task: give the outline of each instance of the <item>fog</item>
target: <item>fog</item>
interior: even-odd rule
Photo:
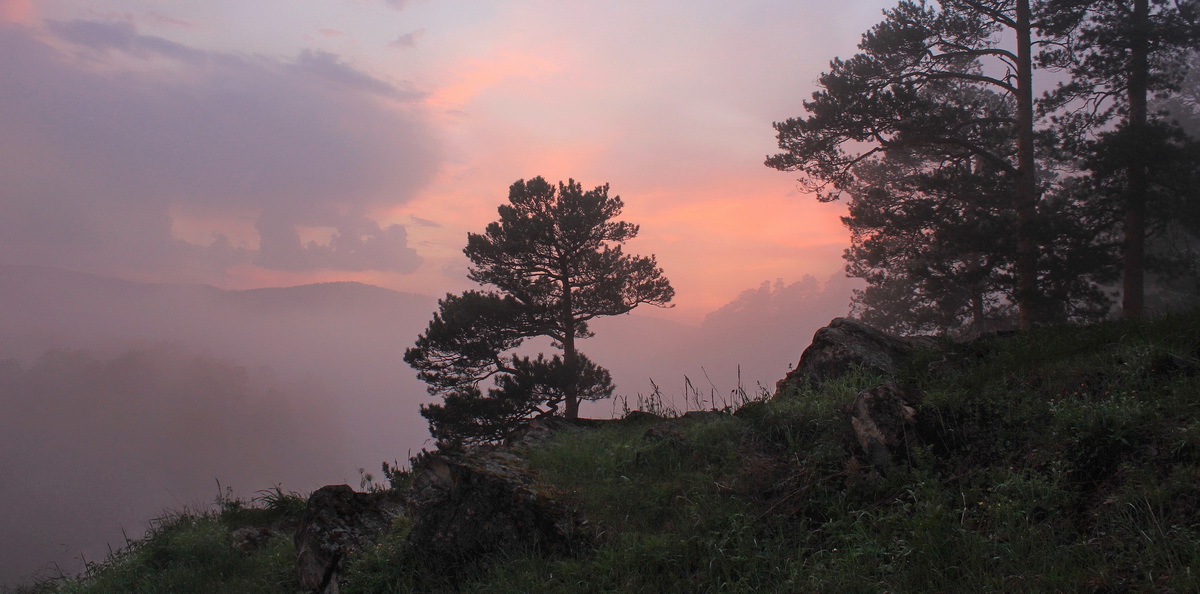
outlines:
[[[402,461],[431,443],[418,406],[430,398],[401,357],[437,309],[435,296],[407,294],[356,283],[332,283],[289,288],[229,291],[201,285],[152,285],[40,267],[0,265],[0,519],[0,585],[82,568],[81,560],[98,561],[165,511],[208,508],[219,494],[218,483],[244,498],[277,485],[286,491],[308,492],[328,483],[360,484],[360,467],[377,474],[382,462]],[[852,283],[838,275],[823,283],[809,276],[793,284],[778,281],[748,290],[694,327],[636,313],[594,322],[595,337],[580,342],[581,351],[612,371],[619,398],[584,405],[582,415],[606,418],[650,395],[656,384],[665,403],[678,409],[724,406],[739,387],[752,396],[773,386],[797,360],[816,329],[846,312]]]

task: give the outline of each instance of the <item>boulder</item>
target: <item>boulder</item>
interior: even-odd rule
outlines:
[[[545,441],[555,434],[566,431],[579,431],[582,427],[560,416],[547,416],[529,420],[516,429],[504,442],[504,447],[526,447],[536,445]]]
[[[339,590],[339,582],[349,555],[372,545],[390,528],[393,518],[401,509],[398,503],[388,501],[385,494],[355,492],[348,485],[323,486],[311,495],[294,537],[297,557],[297,570],[301,584],[307,591],[322,594],[336,594]]]
[[[712,410],[700,410],[687,412],[680,416],[677,420],[686,423],[702,422],[709,421],[718,420],[729,417],[730,413],[714,409]]]
[[[604,419],[578,418],[569,420],[561,416],[551,415],[531,419],[523,423],[510,434],[503,442],[503,446],[507,448],[524,447],[541,444],[555,434],[566,432],[577,432],[583,430],[596,428],[615,421],[611,419]]]
[[[810,346],[804,351],[795,369],[777,383],[777,393],[790,385],[801,385],[805,383],[822,384],[827,381],[849,374],[858,367],[888,378],[893,377],[908,358],[919,348],[932,348],[938,345],[936,338],[926,336],[906,337],[891,335],[849,318],[836,318],[827,326],[817,330]]]
[[[684,443],[684,436],[678,429],[677,425],[668,422],[655,425],[649,428],[643,435],[642,440],[649,443],[668,443],[676,445],[680,445]]]
[[[903,456],[915,442],[916,407],[920,399],[890,383],[885,383],[859,393],[850,408],[851,423],[856,440],[867,461],[875,468],[880,469],[890,466],[893,461]]]
[[[482,567],[492,553],[529,547],[544,553],[569,553],[589,540],[586,523],[579,512],[557,498],[552,490],[536,481],[519,458],[506,450],[477,448],[458,452],[450,451],[423,454],[414,464],[414,476],[408,499],[412,525],[407,542],[412,557],[440,576],[452,579],[459,571]]]
[[[661,420],[648,429],[643,435],[643,441],[652,442],[669,442],[677,444],[683,444],[685,440],[681,429],[696,423],[703,423],[730,417],[729,413],[716,410],[708,411],[690,411],[678,417],[670,418],[657,417]]]
[[[650,422],[658,422],[667,419],[663,416],[652,412],[638,410],[634,410],[626,414],[621,420],[621,421],[633,423]]]
[[[242,527],[233,531],[230,536],[231,546],[235,549],[244,552],[251,552],[260,548],[266,544],[275,533],[274,529],[267,527]]]

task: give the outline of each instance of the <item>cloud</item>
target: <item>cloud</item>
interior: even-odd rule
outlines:
[[[191,29],[197,26],[192,22],[176,18],[154,11],[150,11],[146,15],[147,20],[156,25],[164,25]]]
[[[354,218],[342,221],[327,245],[311,241],[303,244],[296,225],[286,220],[265,216],[256,223],[260,238],[260,245],[255,263],[266,268],[291,271],[311,271],[325,269],[352,271],[374,270],[388,272],[410,273],[416,270],[423,260],[407,244],[407,230],[402,225],[392,225],[382,228],[372,220],[364,218]]]
[[[342,62],[337,55],[328,52],[305,50],[297,59],[296,66],[306,72],[346,87],[397,99],[412,100],[420,98],[421,94],[411,88],[401,89],[392,84],[373,77]]]
[[[47,21],[47,28],[61,39],[79,45],[98,50],[111,50],[125,52],[142,58],[156,55],[195,64],[203,61],[208,54],[159,37],[138,35],[133,23],[126,21],[103,21],[73,20],[71,21]]]
[[[0,23],[0,121],[0,178],[5,180],[0,196],[0,251],[8,262],[49,265],[96,271],[216,271],[248,262],[353,270],[411,271],[420,260],[409,246],[403,226],[380,227],[366,213],[407,202],[430,181],[440,162],[440,150],[413,88],[374,77],[330,53],[306,51],[292,60],[203,51],[159,37],[142,35],[128,22],[65,21],[48,23],[44,32]],[[283,234],[282,224],[335,228],[336,242],[312,251],[308,261],[256,253],[253,237],[233,237],[234,232],[217,225],[209,245],[185,242],[172,235],[172,222],[181,213],[205,220],[261,220],[260,228]],[[274,236],[258,240],[268,250],[281,245]]]
[[[387,45],[389,47],[402,49],[409,48],[415,48],[417,39],[425,34],[425,29],[420,29],[402,35]]]
[[[403,10],[409,6],[412,2],[412,0],[349,0],[358,4],[371,4],[382,3],[396,10]]]

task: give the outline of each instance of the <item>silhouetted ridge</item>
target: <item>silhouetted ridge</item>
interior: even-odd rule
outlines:
[[[432,306],[432,300],[426,296],[401,292],[358,282],[340,281],[303,285],[291,287],[263,288],[228,292],[238,301],[243,304],[258,307],[277,307],[358,308]]]

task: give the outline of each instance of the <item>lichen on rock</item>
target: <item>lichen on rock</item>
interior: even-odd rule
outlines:
[[[298,578],[307,591],[322,594],[337,594],[349,556],[372,546],[390,526],[393,516],[402,509],[398,503],[389,501],[386,494],[354,492],[348,485],[326,485],[311,494],[306,510],[295,534]]]
[[[546,554],[569,553],[590,542],[590,531],[580,512],[561,500],[552,489],[538,482],[526,468],[521,458],[503,449],[478,448],[459,452],[424,453],[414,465],[414,480],[408,497],[409,509],[413,522],[408,541],[411,556],[427,568],[443,575],[449,575],[458,570],[478,568],[494,553],[527,548]]]
[[[798,386],[806,383],[818,385],[849,374],[857,370],[862,370],[889,378],[894,377],[917,349],[935,347],[938,343],[937,339],[927,336],[902,337],[889,334],[850,318],[836,318],[827,326],[817,330],[810,346],[804,351],[796,367],[777,383],[777,394],[790,386]]]

